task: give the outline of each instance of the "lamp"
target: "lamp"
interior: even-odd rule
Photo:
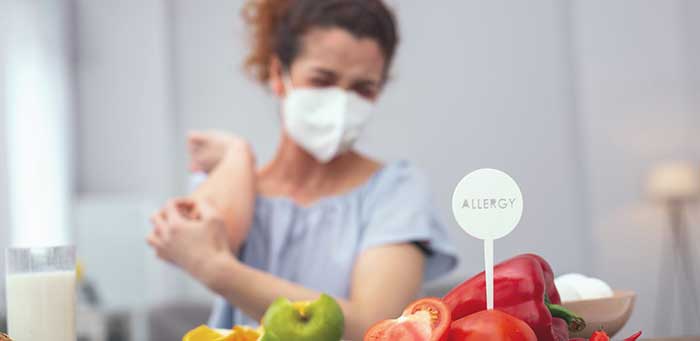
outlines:
[[[699,173],[690,163],[678,161],[664,164],[658,166],[653,169],[650,175],[647,187],[649,193],[652,198],[663,202],[676,201],[690,201],[696,199],[700,196],[700,184]]]
[[[667,249],[660,257],[665,257],[667,265],[659,273],[659,294],[657,298],[657,327],[666,327],[671,325],[672,314],[667,310],[674,306],[673,302],[668,302],[669,295],[676,293],[687,298],[681,302],[680,306],[682,310],[683,324],[684,329],[696,327],[697,322],[700,318],[700,302],[698,298],[694,260],[690,244],[685,217],[685,208],[688,203],[700,198],[700,171],[688,162],[678,161],[659,165],[651,171],[647,185],[648,193],[653,200],[663,204],[667,211],[671,229],[671,245],[667,244]],[[675,283],[676,287],[668,287],[663,285],[670,281]],[[686,329],[685,333],[692,332]],[[683,276],[678,280],[679,275]]]

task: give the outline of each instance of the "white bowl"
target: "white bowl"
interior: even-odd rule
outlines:
[[[602,327],[608,335],[613,336],[622,329],[629,319],[633,311],[636,298],[636,293],[631,291],[619,290],[615,290],[612,297],[605,298],[573,301],[561,303],[563,306],[583,318],[586,322],[586,327],[583,331],[575,333],[571,333],[571,338],[584,338],[588,339],[594,332]]]

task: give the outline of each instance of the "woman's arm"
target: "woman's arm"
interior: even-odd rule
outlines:
[[[294,300],[308,300],[317,298],[320,293],[242,264],[229,252],[225,239],[219,237],[225,233],[224,223],[215,210],[203,202],[193,202],[186,200],[174,203],[167,208],[167,220],[160,216],[154,217],[155,230],[148,240],[160,257],[179,266],[254,319],[260,319],[269,305],[278,297],[285,297]],[[368,249],[360,254],[354,265],[350,296],[348,300],[337,299],[345,314],[346,327],[345,338],[358,341],[371,324],[384,319],[398,316],[404,307],[418,295],[422,281],[424,256],[415,246],[408,244],[397,244]],[[191,210],[194,206],[201,213],[199,219],[194,220],[179,212]]]
[[[249,144],[241,139],[233,138],[228,141],[221,159],[210,172],[206,180],[189,196],[193,199],[205,201],[212,205],[220,214],[226,225],[229,242],[232,250],[237,253],[240,246],[246,237],[253,217],[255,197],[255,160]]]
[[[228,243],[234,253],[238,253],[240,246],[246,237],[253,217],[256,188],[255,171],[255,159],[249,144],[245,140],[227,133],[215,131],[191,132],[188,137],[188,148],[190,156],[190,170],[206,172],[208,176],[188,198],[207,202],[215,208],[224,221],[226,226]],[[167,211],[165,207],[153,215],[152,220],[159,216],[165,217]]]

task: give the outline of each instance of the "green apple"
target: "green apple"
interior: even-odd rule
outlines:
[[[339,341],[343,335],[344,327],[344,318],[342,310],[336,301],[328,295],[322,294],[316,301],[292,302],[285,298],[279,298],[272,303],[264,315],[262,321],[263,328],[281,340],[288,341]]]
[[[255,341],[281,341],[275,334],[269,331],[264,331],[263,334]]]

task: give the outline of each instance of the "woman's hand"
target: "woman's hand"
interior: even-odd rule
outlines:
[[[242,145],[247,145],[246,141],[239,137],[222,131],[207,131],[203,132],[197,131],[188,133],[187,143],[190,156],[190,169],[195,172],[201,172],[210,173],[219,163],[224,157],[228,151]],[[249,150],[249,148],[239,148],[239,150]]]
[[[185,198],[173,199],[161,210],[151,217],[151,221],[154,226],[153,232],[149,235],[147,240],[149,245],[154,248],[158,257],[172,263],[186,271],[196,278],[202,281],[210,275],[207,271],[214,271],[211,265],[224,261],[235,260],[230,250],[227,233],[224,221],[213,207],[203,200]]]

